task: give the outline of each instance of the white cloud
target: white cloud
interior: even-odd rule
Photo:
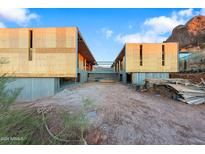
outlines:
[[[157,34],[150,32],[152,31],[149,31],[145,33],[138,33],[132,34],[122,35],[120,34],[116,36],[115,40],[122,43],[134,43],[138,42],[142,43],[157,42],[161,42],[165,40],[166,38],[166,37],[155,35]]]
[[[27,9],[23,8],[0,8],[0,16],[1,18],[6,20],[9,21],[14,22],[21,26],[27,26],[27,25],[31,20],[36,19],[39,17],[38,15],[34,13],[29,13],[31,12]]]
[[[180,21],[173,17],[159,16],[161,17],[156,17],[148,19],[144,22],[144,25],[147,26],[154,31],[159,34],[162,34],[170,31],[176,26],[183,23],[180,22]]]
[[[5,28],[6,27],[3,22],[0,22],[0,28]]]
[[[202,8],[200,11],[200,15],[205,15],[205,8]]]
[[[112,36],[113,32],[112,30],[107,30],[106,33],[106,38],[108,38]]]
[[[168,36],[168,34],[170,34],[174,27],[175,27],[181,24],[185,24],[191,17],[196,15],[200,13],[191,9],[185,9],[177,12],[171,12],[173,13],[169,16],[160,16],[147,19],[143,22],[141,32],[130,34],[123,34],[125,35],[120,34],[116,36],[115,40],[122,43],[140,42],[145,43],[153,42],[154,43],[158,42],[162,42],[166,40]],[[205,10],[203,10],[204,12],[205,14]]]
[[[100,29],[102,30],[103,35],[105,35],[106,39],[110,38],[113,34],[113,31],[109,29],[105,28]]]
[[[178,12],[178,15],[183,16],[185,16],[190,17],[194,15],[194,10],[190,8],[191,9],[182,10]]]

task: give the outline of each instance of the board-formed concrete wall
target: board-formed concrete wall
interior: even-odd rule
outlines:
[[[89,73],[88,81],[95,81],[106,80],[110,80],[119,81],[119,74],[114,72],[99,72],[95,71],[97,72],[89,72],[88,75]]]
[[[119,81],[126,84],[127,83],[127,79],[126,72],[122,71],[120,71],[118,75],[118,77]]]
[[[55,94],[59,90],[60,86],[59,78],[15,78],[15,81],[8,84],[7,87],[9,89],[22,88],[22,90],[20,94],[17,99],[17,102],[28,102],[32,101],[45,97],[51,96]]]
[[[141,85],[142,85],[146,82],[143,81],[147,78],[169,78],[169,73],[164,73],[164,72],[162,73],[132,73],[132,84]]]
[[[78,71],[80,74],[80,83],[84,83],[88,81],[88,72],[84,70],[80,70]]]

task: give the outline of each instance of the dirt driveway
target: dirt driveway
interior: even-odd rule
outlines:
[[[67,106],[74,111],[79,108],[83,99],[88,99],[92,101],[94,105],[88,112],[91,124],[87,140],[89,144],[205,144],[205,104],[196,106],[192,106],[153,94],[136,92],[136,91],[128,86],[118,83],[108,83],[110,84],[102,83],[87,83],[82,85],[69,88],[55,95],[55,96],[40,100],[35,103],[42,104],[58,104]]]

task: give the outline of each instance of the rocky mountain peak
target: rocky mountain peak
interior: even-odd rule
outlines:
[[[174,28],[171,35],[165,42],[179,42],[179,48],[182,50],[199,50],[202,48],[204,48],[205,40],[205,16],[195,16],[184,25],[179,25]]]

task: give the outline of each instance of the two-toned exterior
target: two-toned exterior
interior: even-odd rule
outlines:
[[[87,73],[85,72],[92,70],[92,66],[97,63],[96,62],[87,45],[83,39],[77,27],[65,27],[61,28],[0,28],[0,57],[6,58],[10,63],[4,64],[0,67],[0,74],[6,73],[9,75],[15,76],[16,81],[10,85],[12,88],[17,87],[21,87],[28,90],[22,90],[22,94],[19,96],[20,100],[27,101],[33,100],[46,96],[53,95],[59,89],[60,85],[60,80],[67,80],[83,82],[87,81]],[[44,92],[40,90],[40,89],[44,89]]]
[[[178,72],[178,43],[126,43],[125,45],[115,60],[112,66],[115,71],[120,73],[119,74],[119,79],[125,83],[129,81],[134,84],[141,85],[144,83],[144,79],[147,78],[168,78],[169,76],[169,72]]]

